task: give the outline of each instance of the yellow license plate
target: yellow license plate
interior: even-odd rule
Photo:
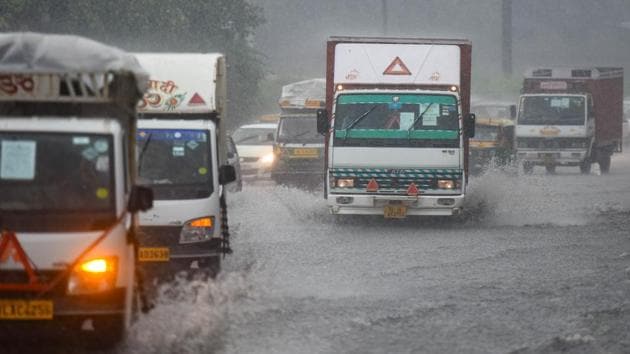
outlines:
[[[138,253],[138,257],[139,261],[144,262],[164,262],[169,261],[170,257],[170,252],[169,248],[165,247],[140,247]]]
[[[318,150],[319,149],[309,148],[295,148],[297,149],[293,149],[293,155],[295,156],[308,157],[312,157],[317,156],[319,155]]]
[[[407,207],[403,205],[386,205],[384,209],[384,217],[387,218],[405,218],[407,215]]]
[[[0,300],[0,320],[53,320],[53,302],[49,300]]]

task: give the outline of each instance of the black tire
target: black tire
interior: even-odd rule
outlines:
[[[533,164],[532,164],[528,162],[524,162],[523,165],[523,169],[524,173],[528,175],[533,173],[533,168],[534,168]]]
[[[555,174],[556,170],[556,165],[545,165],[545,168],[548,174]]]
[[[607,174],[610,172],[611,160],[611,156],[609,155],[604,155],[606,156],[601,156],[598,160],[598,165],[599,163],[601,173],[603,174]]]
[[[592,165],[591,160],[587,158],[581,162],[579,167],[582,174],[590,174]]]

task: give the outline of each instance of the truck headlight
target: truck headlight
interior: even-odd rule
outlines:
[[[445,180],[439,180],[437,181],[437,185],[438,189],[454,189],[455,187],[455,183],[453,180],[447,179]]]
[[[336,186],[340,188],[353,188],[355,180],[352,178],[341,178],[336,180]]]
[[[69,295],[89,294],[112,290],[115,286],[117,267],[117,257],[99,257],[81,262],[73,269],[68,280],[67,291]]]
[[[190,243],[201,242],[206,241],[212,238],[214,234],[214,216],[208,216],[200,218],[191,220],[185,223],[180,233],[180,243]]]
[[[265,165],[269,165],[273,163],[275,159],[275,155],[272,153],[270,153],[260,158],[260,162]]]

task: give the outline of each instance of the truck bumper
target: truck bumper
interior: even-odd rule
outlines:
[[[407,207],[407,216],[445,216],[456,215],[460,213],[463,207],[464,198],[464,194],[452,195],[422,195],[417,197],[390,195],[368,195],[346,194],[329,194],[327,199],[330,213],[335,214],[378,215],[384,215],[385,206],[390,205],[403,205]]]
[[[529,163],[535,165],[548,165],[550,164],[555,165],[578,166],[588,155],[588,151],[584,149],[570,149],[566,150],[556,150],[552,151],[546,150],[517,150],[517,157],[520,161]]]

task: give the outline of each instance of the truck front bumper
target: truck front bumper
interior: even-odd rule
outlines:
[[[529,163],[535,165],[556,165],[577,166],[587,157],[588,151],[584,149],[548,150],[529,150],[519,149],[517,152],[517,157],[520,161]]]
[[[445,216],[456,215],[460,213],[463,207],[464,198],[464,194],[448,195],[421,195],[416,197],[412,196],[390,195],[372,195],[350,194],[329,194],[327,200],[330,214],[378,215],[384,215],[384,210],[387,205],[403,205],[407,207],[407,216]]]

